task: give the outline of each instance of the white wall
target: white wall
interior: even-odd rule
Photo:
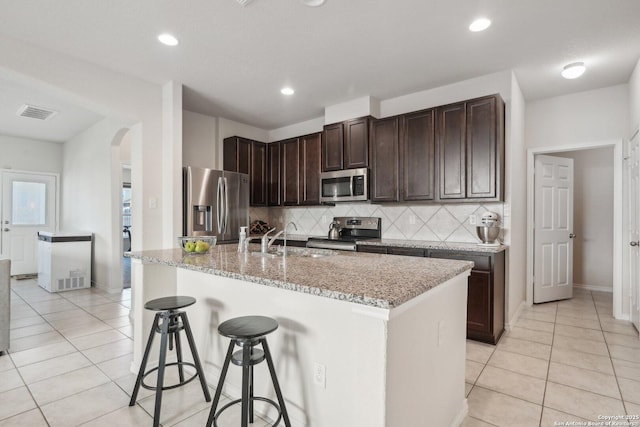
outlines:
[[[594,142],[626,138],[628,134],[628,85],[618,85],[595,90],[551,98],[527,102],[526,123],[526,148],[548,147],[590,142]]]
[[[16,137],[5,135],[0,135],[0,168],[28,171],[57,173],[61,173],[62,169],[62,159],[63,145],[61,144]]]
[[[322,131],[325,123],[325,117],[319,117],[307,121],[276,129],[270,130],[268,142],[272,142],[300,136]]]
[[[207,168],[216,168],[217,158],[217,154],[218,118],[184,110],[183,113],[183,131],[182,158],[183,166],[191,166]]]
[[[61,193],[61,229],[90,231],[94,233],[92,272],[92,280],[96,286],[105,289],[122,289],[122,284],[118,269],[110,262],[112,249],[120,243],[112,240],[112,224],[119,223],[120,219],[115,217],[111,204],[112,185],[111,162],[104,159],[111,159],[111,145],[114,134],[123,127],[123,123],[108,119],[104,119],[65,143],[63,147],[64,158],[63,163]]]
[[[640,127],[640,59],[639,59],[629,81],[629,105],[630,119],[629,138],[634,131]]]
[[[572,158],[574,162],[574,232],[577,236],[574,241],[574,254],[573,273],[574,284],[600,287],[612,292],[613,262],[613,213],[610,207],[613,206],[613,147],[574,151],[554,154],[560,157]]]
[[[526,107],[524,97],[514,74],[511,74],[511,98],[506,101],[505,126],[505,193],[504,224],[505,242],[510,246],[506,254],[506,271],[505,320],[509,325],[526,299],[526,208],[526,161],[525,138],[525,117]]]

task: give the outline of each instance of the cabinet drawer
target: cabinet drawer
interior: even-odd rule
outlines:
[[[357,245],[357,252],[374,253],[387,254],[388,252],[387,247],[382,246],[366,245]]]
[[[390,247],[386,250],[388,254],[397,255],[407,256],[424,257],[425,255],[425,250],[419,248],[397,247]]]
[[[456,260],[473,261],[475,265],[474,268],[476,270],[487,271],[491,271],[492,255],[487,255],[468,253],[457,252],[442,250],[430,250],[429,253],[429,257],[435,258],[454,259]]]

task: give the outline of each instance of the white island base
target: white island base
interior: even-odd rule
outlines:
[[[273,316],[279,323],[279,329],[267,336],[293,427],[384,427],[459,426],[468,410],[464,386],[467,282],[469,270],[394,308],[387,309],[313,295],[161,264],[144,264],[134,258],[134,356],[132,370],[137,371],[154,314],[143,309],[143,302],[166,295],[188,295],[197,298],[197,304],[186,308],[208,383],[215,388],[229,340],[217,334],[217,325],[230,318],[248,315]],[[274,398],[275,394],[264,363],[255,368],[255,395]],[[223,393],[234,398],[240,397],[241,369],[231,364]],[[256,413],[274,420],[275,410],[256,401]]]

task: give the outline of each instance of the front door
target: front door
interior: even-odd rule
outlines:
[[[627,182],[628,184],[628,209],[626,217],[628,234],[629,250],[629,264],[628,275],[631,298],[631,319],[637,330],[640,330],[640,250],[639,246],[640,238],[640,220],[637,215],[640,215],[640,137],[637,131],[629,144],[629,150],[627,162],[628,170]]]
[[[542,155],[535,155],[534,200],[534,303],[540,303],[557,300],[571,298],[573,289],[573,245],[572,240],[575,236],[573,232],[573,159],[564,158]]]
[[[56,214],[56,199],[57,177],[54,175],[2,170],[1,225],[0,252],[3,256],[11,259],[11,275],[35,274],[38,270],[37,259],[37,231],[55,231],[57,219]]]

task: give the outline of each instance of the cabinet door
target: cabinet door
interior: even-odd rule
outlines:
[[[324,136],[322,140],[322,171],[327,171],[342,170],[344,165],[343,149],[344,145],[343,123],[335,123],[324,127]]]
[[[344,169],[368,167],[369,118],[365,117],[344,122]]]
[[[287,140],[281,142],[281,183],[282,187],[281,194],[283,205],[299,205],[299,187],[300,179],[299,180],[300,159],[299,138]]]
[[[300,138],[300,148],[301,152],[300,173],[301,204],[308,205],[320,205],[320,182],[321,160],[321,147],[322,133],[316,133],[314,134],[305,136]]]
[[[403,201],[426,200],[435,200],[435,133],[434,110],[427,110],[404,115],[402,122],[401,142],[403,162],[403,174],[402,197]]]
[[[250,162],[252,141],[251,140],[239,137],[230,137],[223,140],[223,169],[230,171],[250,174]]]
[[[250,178],[250,201],[252,206],[267,206],[266,183],[267,179],[266,166],[266,145],[261,142],[253,141],[251,145]]]
[[[280,142],[275,142],[267,144],[267,177],[267,201],[269,206],[278,206],[281,204],[280,165]]]
[[[467,163],[466,198],[475,198],[492,199],[500,196],[500,184],[498,179],[501,174],[498,167],[503,149],[500,136],[502,132],[498,130],[499,125],[498,114],[501,114],[496,95],[467,102],[466,109],[466,151]]]
[[[466,192],[465,187],[466,183],[465,134],[465,103],[459,103],[438,108],[437,111],[437,142],[439,173],[439,192],[438,197],[443,200],[450,199],[460,199],[465,198]]]
[[[398,117],[393,117],[385,119],[372,121],[371,126],[370,163],[371,167],[370,182],[370,197],[372,202],[395,201],[399,201],[399,175],[398,171],[399,161],[399,121]]]
[[[491,321],[492,315],[491,292],[491,273],[489,272],[472,270],[468,280],[467,322],[467,334],[481,339],[492,340],[492,326]]]

